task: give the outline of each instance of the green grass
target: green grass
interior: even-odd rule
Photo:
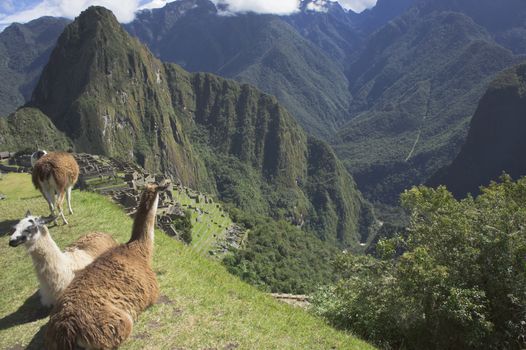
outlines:
[[[372,349],[372,347],[348,334],[333,329],[317,318],[302,310],[278,302],[229,274],[218,262],[203,257],[192,248],[188,248],[160,232],[156,232],[156,249],[153,263],[161,286],[161,301],[141,315],[134,328],[131,338],[123,345],[122,349],[202,349],[206,348],[223,349]],[[0,349],[9,349],[19,346],[35,349],[42,349],[42,333],[48,318],[35,318],[37,304],[31,297],[36,290],[37,284],[30,258],[23,247],[12,248],[7,245],[8,238],[4,234],[0,248],[0,331]],[[132,222],[119,207],[100,195],[75,191],[73,195],[74,215],[70,216],[70,226],[51,227],[50,232],[61,248],[89,230],[97,230],[112,233],[119,242],[128,240]],[[7,194],[7,199],[0,202],[0,232],[5,234],[14,220],[20,219],[28,208],[35,214],[48,215],[47,204],[36,191],[31,188],[30,176],[25,174],[9,174],[0,181],[0,193]]]

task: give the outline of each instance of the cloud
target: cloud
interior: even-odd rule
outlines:
[[[26,22],[44,16],[49,16],[73,18],[79,15],[81,11],[92,5],[104,6],[112,11],[120,22],[127,23],[134,19],[135,11],[162,7],[173,0],[58,0],[26,0],[0,0],[0,31],[8,25],[14,22]],[[270,14],[287,15],[298,11],[300,0],[212,0],[217,4],[226,5],[229,13],[237,13],[252,12]],[[375,5],[377,0],[337,0],[346,9],[351,9],[356,12],[360,12]],[[307,6],[310,10],[319,11],[326,11],[325,4],[330,1],[337,1],[335,0],[315,0]]]
[[[215,3],[222,5],[227,5],[228,11],[236,13],[250,12],[285,15],[298,11],[300,0],[216,0]]]
[[[327,12],[328,10],[327,6],[326,5],[331,1],[327,0],[313,0],[312,2],[308,3],[307,8],[307,9],[311,11],[322,12]]]
[[[14,5],[12,0],[5,0],[1,2],[0,3],[0,11],[3,13],[12,13],[14,10],[15,12],[15,5]]]
[[[142,10],[159,8],[164,7],[168,2],[172,2],[169,0],[152,0],[148,2],[141,5],[138,9],[138,10]]]
[[[301,0],[211,0],[218,4],[227,5],[229,12],[245,12],[268,13],[283,15],[290,14],[297,11]],[[309,10],[321,12],[326,12],[328,7],[324,6],[329,2],[339,2],[341,6],[348,10],[352,10],[356,12],[360,12],[375,5],[378,0],[311,0],[313,1],[306,6]]]
[[[43,0],[34,6],[11,14],[0,13],[0,27],[7,25],[14,22],[26,22],[44,16],[49,16],[73,18],[79,15],[81,11],[92,5],[98,5],[103,6],[109,9],[113,12],[120,22],[126,23],[132,21],[135,16],[135,12],[139,6],[139,0],[121,0],[117,1],[111,0]]]
[[[341,6],[349,10],[349,9],[354,11],[355,12],[361,12],[366,9],[373,7],[376,4],[377,0],[338,0]]]

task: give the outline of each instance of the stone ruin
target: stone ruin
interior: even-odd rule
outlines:
[[[213,204],[214,202],[212,198],[204,194],[179,184],[174,184],[168,176],[151,174],[136,165],[112,159],[86,154],[76,154],[75,156],[80,168],[79,187],[84,190],[92,191],[100,194],[109,196],[116,202],[120,204],[129,215],[133,215],[139,203],[142,188],[145,184],[153,182],[159,183],[170,181],[171,185],[168,190],[160,194],[157,215],[157,226],[170,236],[180,240],[180,235],[175,228],[174,223],[177,219],[185,216],[185,210],[192,210],[199,214],[198,222],[202,214],[211,214],[195,205],[182,205],[174,198],[173,190],[184,193],[198,204],[200,203]],[[211,256],[227,253],[231,248],[238,249],[241,245],[246,231],[238,225],[234,224],[225,229],[225,237],[217,241],[217,247],[210,251]]]
[[[5,172],[16,172],[21,173],[30,172],[31,168],[31,154],[26,153],[0,152],[0,160],[7,160],[8,165],[0,163],[0,171]]]
[[[173,192],[174,187],[170,178],[164,175],[154,175],[147,172],[143,169],[133,164],[88,154],[76,154],[75,157],[80,166],[79,186],[82,190],[86,190],[109,196],[116,202],[122,206],[127,214],[132,215],[136,212],[140,199],[142,188],[148,183],[156,182],[157,183],[170,182],[168,190],[160,193],[157,215],[157,226],[172,237],[179,238],[179,235],[173,224],[178,217],[184,217],[185,213],[180,204],[174,199]]]
[[[239,225],[234,223],[227,228],[225,232],[225,237],[217,242],[217,245],[216,249],[209,251],[210,255],[216,255],[225,254],[232,249],[239,249],[242,247],[244,239],[246,236],[246,230]]]

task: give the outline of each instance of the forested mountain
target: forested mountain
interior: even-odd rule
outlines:
[[[337,152],[355,177],[361,189],[375,200],[396,203],[400,191],[414,184],[422,183],[438,169],[448,163],[458,151],[464,140],[469,122],[484,91],[495,75],[503,69],[517,63],[519,59],[512,51],[498,44],[493,33],[462,12],[454,12],[454,7],[444,9],[445,5],[433,7],[433,1],[423,1],[412,7],[405,13],[371,35],[367,40],[363,49],[353,57],[348,71],[353,99],[348,123],[341,129],[335,142]]]
[[[352,19],[358,29],[364,34],[370,34],[387,24],[390,21],[401,15],[417,2],[419,0],[378,0],[373,8],[365,10],[358,14],[350,13]]]
[[[149,170],[170,173],[186,185],[217,194],[225,201],[233,203],[247,211],[287,220],[317,233],[322,239],[347,246],[368,240],[369,227],[374,221],[369,207],[362,199],[353,181],[327,144],[306,135],[289,113],[271,96],[263,94],[253,87],[205,73],[190,74],[175,64],[164,64],[157,59],[137,40],[128,35],[109,11],[99,7],[92,7],[81,14],[61,35],[28,105],[1,123],[3,142],[16,148],[54,146],[49,143],[53,131],[61,141],[66,134],[76,151],[89,152],[135,161]],[[20,123],[28,114],[39,118],[49,133],[29,139],[9,132],[14,129],[23,136],[33,125]],[[45,122],[46,116],[52,121],[52,126]]]
[[[464,143],[470,121],[487,86],[500,71],[520,62],[526,52],[526,2],[519,0],[489,1],[461,0],[379,0],[375,7],[358,14],[344,9],[336,2],[302,1],[299,12],[287,16],[261,15],[250,13],[224,15],[225,8],[206,0],[181,0],[167,4],[164,8],[139,12],[135,21],[125,26],[126,30],[144,42],[159,59],[177,63],[192,72],[206,71],[247,83],[275,96],[306,131],[330,143],[367,197],[382,203],[397,204],[400,191],[412,185],[426,182],[432,174],[452,161]],[[22,95],[14,99],[4,93],[0,98],[0,103],[13,109],[23,101]],[[9,81],[23,82],[10,70],[5,73]],[[36,75],[43,63],[39,60],[30,65]],[[17,84],[5,84],[2,88],[10,90]],[[40,25],[40,32],[53,32]],[[40,43],[50,47],[53,40]]]
[[[460,152],[451,165],[440,171],[428,182],[433,185],[445,184],[457,197],[464,197],[467,193],[478,194],[480,185],[488,185],[491,180],[498,180],[499,176],[504,172],[516,178],[526,175],[526,163],[523,158],[526,153],[526,92],[526,63],[522,63],[502,73],[494,80],[481,100],[471,123],[467,140]]]
[[[14,111],[28,100],[42,70],[58,37],[66,25],[70,21],[66,19],[49,17],[43,17],[24,24],[14,23],[0,33],[0,87],[0,116],[6,116]]]
[[[135,21],[126,26],[127,30],[142,41],[163,61],[174,62],[192,72],[203,71],[210,72],[256,86],[260,89],[277,97],[280,101],[309,133],[328,139],[334,132],[338,123],[345,119],[349,105],[350,97],[345,76],[340,65],[329,57],[318,47],[304,38],[280,17],[271,15],[261,15],[250,13],[231,16],[218,15],[218,8],[210,0],[181,0],[167,4],[164,8],[139,13]]]
[[[319,48],[330,58],[341,65],[344,70],[349,56],[361,46],[364,36],[359,31],[356,19],[360,16],[352,12],[344,10],[338,2],[318,2],[305,0],[301,2],[300,11],[289,16],[281,17],[298,31],[297,32]]]

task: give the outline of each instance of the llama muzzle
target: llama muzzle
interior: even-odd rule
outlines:
[[[25,236],[18,236],[18,237],[10,239],[9,242],[9,246],[14,247],[16,247],[26,242],[27,241],[27,237]]]

